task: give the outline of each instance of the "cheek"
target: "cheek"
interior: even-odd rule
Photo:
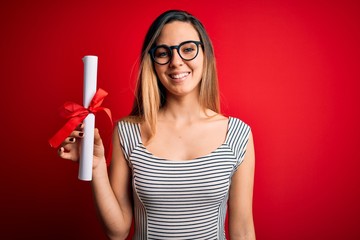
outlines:
[[[195,58],[197,67],[198,69],[202,69],[204,64],[204,57],[205,59],[203,52],[204,51],[201,51],[197,54],[199,55]]]
[[[163,75],[165,71],[163,70],[161,65],[155,65],[154,68],[155,76],[156,74],[157,78],[162,78]]]
[[[204,63],[204,58],[202,56],[198,56],[196,59],[196,60],[193,64],[192,68],[195,72],[196,70],[197,75],[202,74]]]
[[[165,74],[166,70],[160,65],[155,66],[157,65],[154,66],[154,71],[157,78],[162,84],[166,84],[167,80],[167,78]]]
[[[159,76],[160,71],[158,66],[155,64],[153,68],[156,75]]]

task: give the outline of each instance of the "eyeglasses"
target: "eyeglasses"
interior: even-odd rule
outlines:
[[[186,41],[174,46],[161,45],[153,47],[149,52],[153,61],[158,64],[163,65],[169,63],[172,57],[173,53],[173,49],[176,49],[179,55],[183,60],[188,61],[192,60],[196,58],[199,52],[199,45],[202,45],[202,42],[198,41],[194,41],[190,40],[191,41]]]

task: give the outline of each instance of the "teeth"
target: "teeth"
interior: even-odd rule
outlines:
[[[176,79],[180,79],[185,77],[190,74],[188,73],[179,73],[181,74],[171,75],[171,78]]]

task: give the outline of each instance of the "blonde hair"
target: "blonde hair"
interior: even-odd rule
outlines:
[[[151,25],[147,33],[143,44],[135,94],[135,98],[132,110],[130,114],[126,119],[133,122],[140,122],[145,124],[147,131],[147,135],[150,140],[156,133],[157,113],[166,102],[166,92],[164,87],[157,78],[149,52],[150,49],[156,45],[156,41],[161,31],[165,24],[175,21],[190,22],[198,33],[202,44],[204,55],[204,64],[200,89],[199,100],[200,104],[204,109],[208,108],[215,112],[220,113],[220,105],[216,64],[213,47],[210,39],[205,29],[199,20],[190,14],[184,11],[174,10],[170,10],[160,15]]]

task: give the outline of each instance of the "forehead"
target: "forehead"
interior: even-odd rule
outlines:
[[[199,41],[200,40],[199,35],[195,28],[194,27],[191,23],[178,21],[176,21],[169,23],[165,24],[159,36],[156,41],[157,45],[163,44],[170,45],[177,45],[182,42],[190,40],[195,40]]]

